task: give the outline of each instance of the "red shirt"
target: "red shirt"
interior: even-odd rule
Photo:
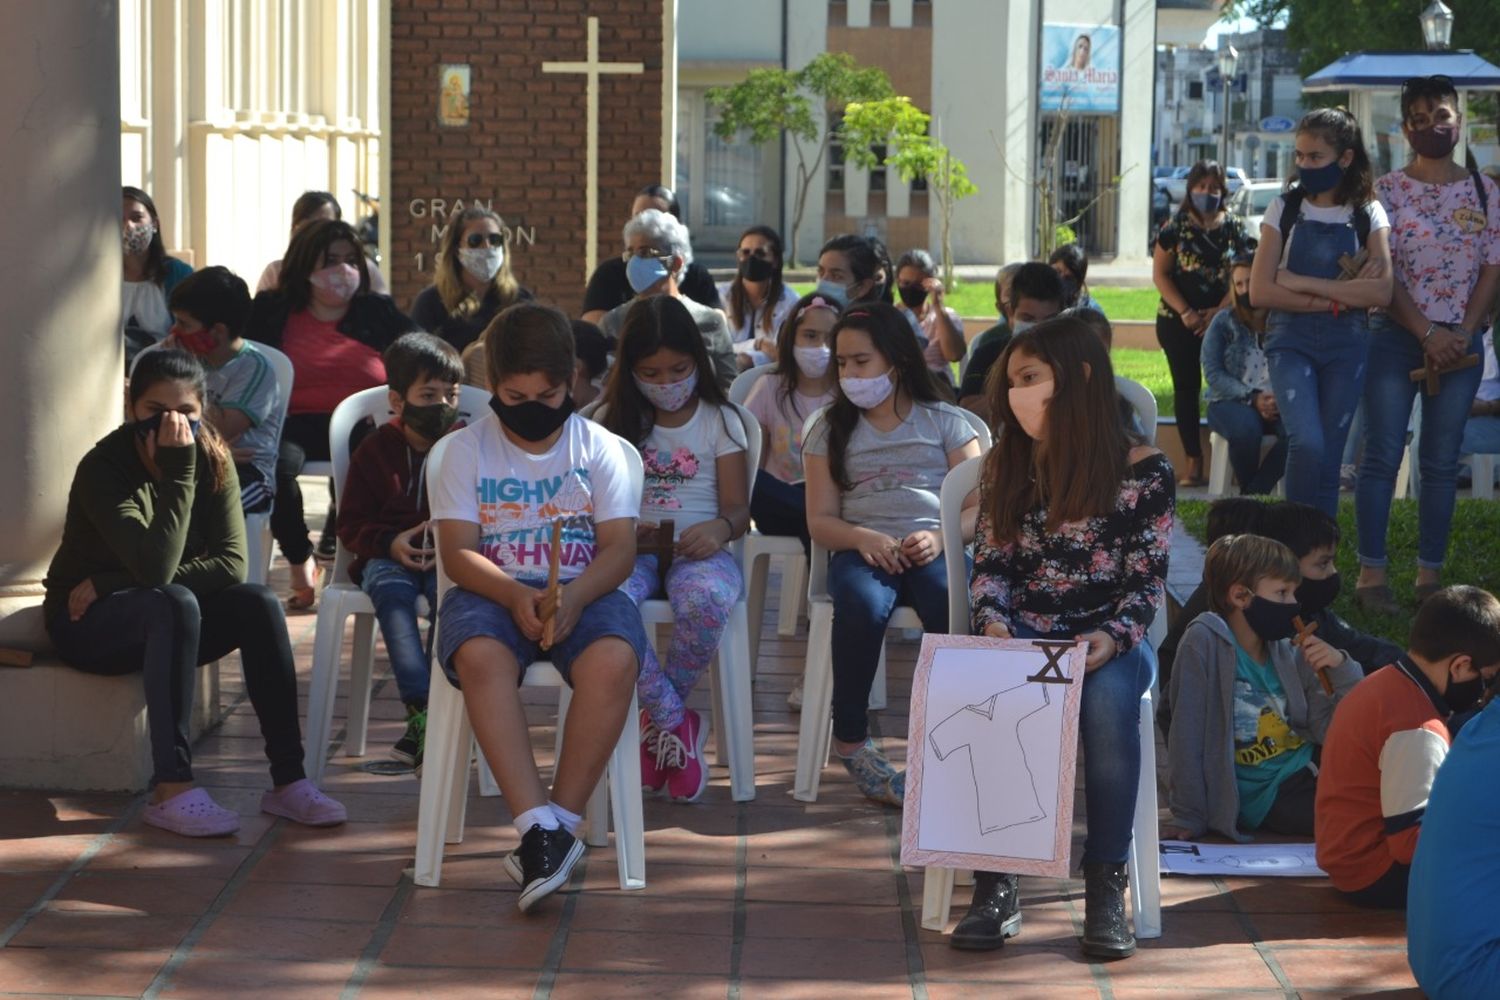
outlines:
[[[386,376],[380,352],[338,331],[337,321],[320,321],[308,309],[290,313],[284,332],[281,348],[292,361],[295,373],[288,414],[329,414],[344,399],[356,392],[386,383]]]
[[[1338,889],[1351,893],[1374,884],[1394,863],[1411,864],[1433,779],[1449,748],[1450,736],[1444,721],[1449,713],[1445,703],[1421,671],[1405,658],[1364,678],[1338,705],[1325,737],[1315,803],[1316,859]]]

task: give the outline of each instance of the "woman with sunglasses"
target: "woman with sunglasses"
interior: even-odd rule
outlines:
[[[739,367],[745,369],[772,361],[777,353],[777,334],[798,299],[797,292],[783,283],[783,244],[780,234],[767,225],[754,225],[745,230],[739,239],[736,252],[737,272],[733,280],[719,284],[718,291],[725,307]]]
[[[1372,316],[1364,393],[1365,444],[1354,497],[1361,569],[1354,596],[1361,607],[1387,615],[1403,614],[1404,604],[1389,587],[1387,540],[1391,504],[1414,398],[1420,399],[1417,571],[1413,596],[1419,603],[1439,589],[1455,504],[1458,459],[1468,416],[1482,377],[1482,340],[1500,284],[1500,187],[1454,161],[1454,151],[1462,133],[1462,112],[1456,88],[1448,77],[1436,76],[1408,80],[1401,93],[1402,130],[1414,154],[1409,164],[1376,180],[1374,192],[1390,219],[1390,250],[1395,280],[1390,308]],[[1463,362],[1471,366],[1439,375],[1436,394],[1420,393],[1409,372],[1420,368],[1449,369]]]
[[[418,294],[412,306],[412,319],[423,329],[438,336],[460,351],[479,338],[497,313],[519,301],[533,299],[531,291],[519,285],[512,272],[506,248],[505,229],[499,216],[486,207],[469,207],[450,222],[442,238],[436,261],[434,283]]]

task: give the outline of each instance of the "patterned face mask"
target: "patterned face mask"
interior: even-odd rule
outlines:
[[[648,382],[633,376],[637,388],[652,406],[661,412],[675,412],[687,404],[697,392],[698,374],[696,368],[685,378],[676,382],[661,384]]]
[[[123,227],[123,250],[126,255],[130,255],[143,253],[148,249],[157,230],[153,222],[148,221],[139,223],[126,223]]]

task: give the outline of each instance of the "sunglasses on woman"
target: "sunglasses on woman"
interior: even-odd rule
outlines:
[[[466,235],[465,243],[468,248],[481,248],[487,244],[491,247],[502,247],[504,243],[504,236],[500,233],[481,233],[477,232]]]

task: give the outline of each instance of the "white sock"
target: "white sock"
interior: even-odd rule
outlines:
[[[581,815],[570,811],[553,801],[548,804],[558,823],[571,834],[576,834],[582,819]]]
[[[545,804],[525,811],[515,818],[514,823],[516,830],[524,837],[533,826],[540,826],[544,829],[558,829],[560,824],[550,805]]]

